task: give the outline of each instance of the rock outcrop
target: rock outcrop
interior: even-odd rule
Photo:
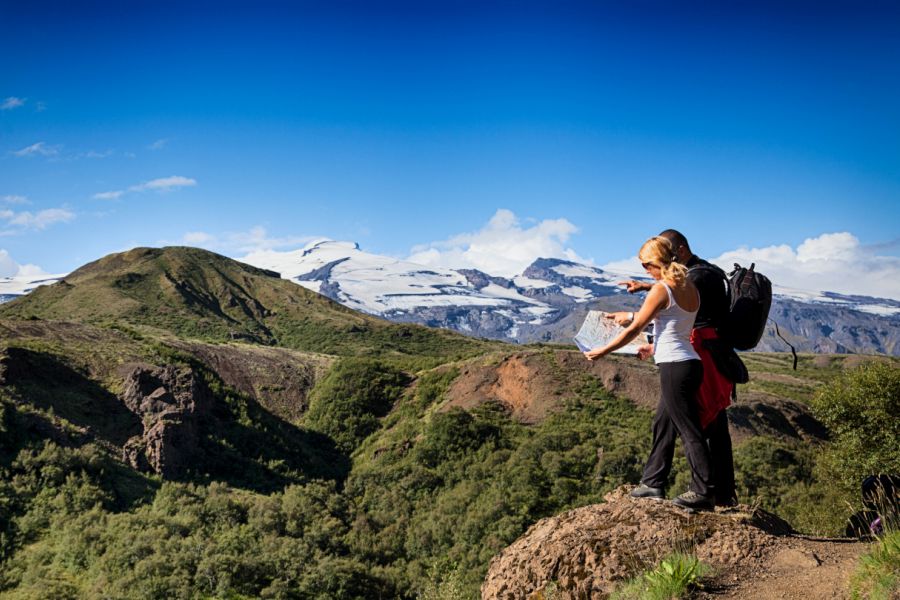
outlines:
[[[135,366],[127,372],[121,399],[128,409],[140,417],[143,424],[143,434],[129,438],[123,449],[123,459],[136,468],[157,473],[166,478],[177,477],[185,473],[199,449],[198,421],[209,413],[213,400],[212,395],[200,377],[191,368]]]
[[[605,599],[618,583],[654,565],[673,551],[690,552],[712,567],[727,568],[760,559],[776,546],[777,535],[789,532],[791,527],[775,517],[759,511],[733,509],[725,513],[706,512],[690,515],[668,502],[629,498],[628,487],[622,487],[605,496],[606,503],[579,508],[540,521],[491,561],[481,592],[484,600],[523,600],[540,597],[540,593],[553,589],[560,600]]]

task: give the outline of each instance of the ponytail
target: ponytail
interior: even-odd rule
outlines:
[[[680,263],[674,261],[666,265],[662,269],[662,275],[663,279],[671,281],[678,287],[684,286],[688,270],[687,267]]]
[[[688,270],[686,266],[677,261],[672,243],[665,237],[657,236],[647,240],[640,249],[638,256],[642,263],[651,263],[661,267],[661,275],[664,280],[671,281],[677,288],[684,285]]]

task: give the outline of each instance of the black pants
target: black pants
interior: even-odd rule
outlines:
[[[723,409],[714,421],[707,426],[703,433],[708,445],[713,475],[713,481],[717,503],[727,503],[736,499],[735,479],[733,459],[732,444],[728,427],[727,411]]]
[[[661,394],[653,424],[653,441],[650,456],[644,469],[642,480],[644,484],[652,487],[665,488],[672,464],[676,435],[681,437],[688,462],[692,473],[691,490],[704,496],[712,496],[714,492],[710,453],[699,424],[698,408],[696,397],[702,378],[703,370],[701,360],[690,360],[677,362],[659,363]]]

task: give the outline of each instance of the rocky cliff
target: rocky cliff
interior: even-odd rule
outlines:
[[[582,507],[537,522],[516,541],[492,559],[481,590],[482,600],[533,600],[553,597],[559,600],[604,600],[622,583],[640,573],[654,568],[663,558],[674,552],[693,554],[712,569],[706,588],[697,596],[705,598],[807,599],[846,598],[846,575],[864,546],[860,542],[818,539],[794,535],[789,524],[766,512],[747,506],[716,512],[688,514],[668,502],[629,498],[628,487],[624,486],[606,495],[604,503]]]

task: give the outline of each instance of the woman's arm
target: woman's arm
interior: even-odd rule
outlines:
[[[602,357],[626,345],[636,337],[653,319],[656,315],[668,303],[668,296],[662,284],[657,284],[652,287],[640,309],[635,315],[630,325],[623,330],[620,334],[604,347],[591,350],[583,354],[590,360]]]

